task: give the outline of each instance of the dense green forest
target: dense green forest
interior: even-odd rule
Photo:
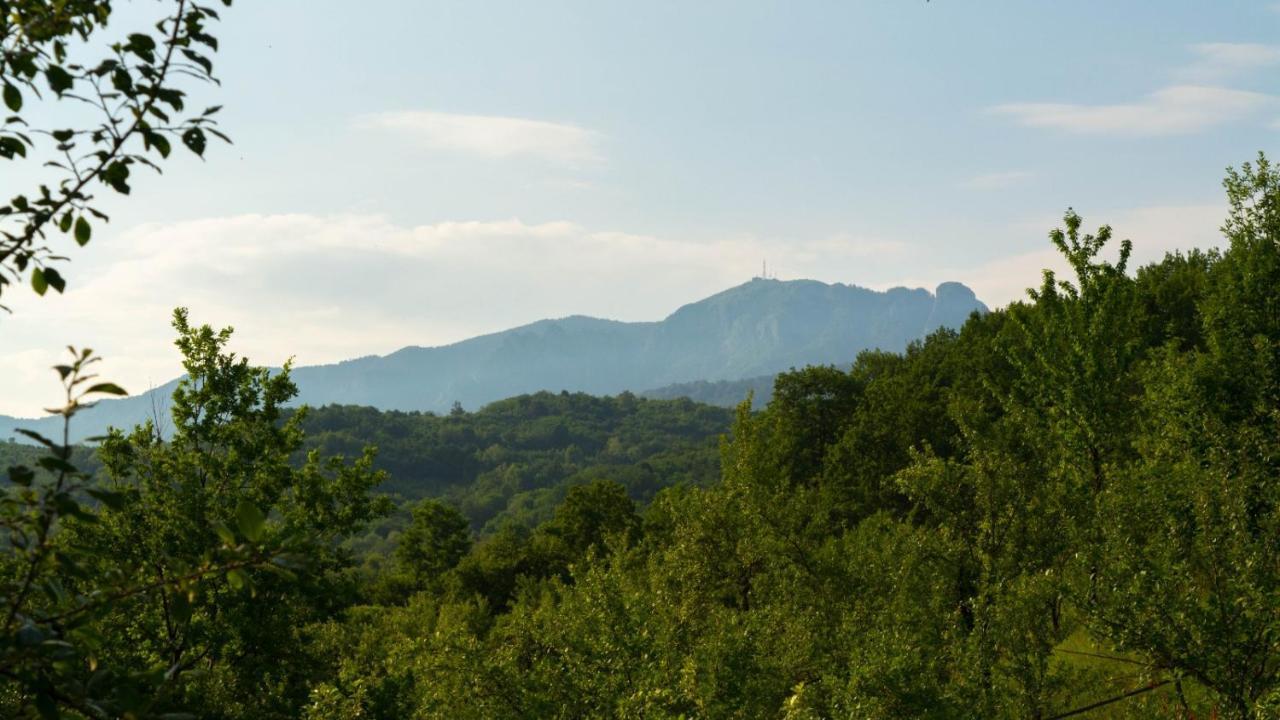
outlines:
[[[627,393],[610,399],[579,394],[543,392],[493,403],[472,414],[459,409],[444,417],[428,413],[383,412],[367,407],[331,406],[306,411],[299,425],[306,435],[305,447],[327,454],[357,455],[367,444],[379,448],[374,465],[389,476],[380,489],[409,499],[443,496],[460,508],[477,530],[508,515],[532,512],[542,520],[563,496],[567,486],[606,476],[626,486],[631,497],[646,502],[661,488],[674,483],[706,484],[718,476],[718,436],[728,431],[733,412],[684,400],[646,400]]]
[[[658,491],[671,486],[707,486],[719,478],[719,438],[729,430],[733,412],[684,399],[649,400],[626,394],[613,398],[546,392],[499,401],[471,414],[460,409],[442,417],[429,413],[382,412],[368,407],[334,406],[305,410],[299,424],[306,436],[300,455],[312,449],[328,455],[359,455],[366,446],[378,447],[372,466],[386,474],[377,491],[391,495],[397,509],[345,544],[369,572],[376,574],[391,556],[410,521],[412,500],[439,498],[458,511],[475,534],[485,538],[511,525],[527,530],[549,521],[571,487],[602,480],[617,484],[635,502],[646,505]]]
[[[688,402],[541,394],[441,417],[339,407],[296,413],[282,407],[295,390],[290,380],[227,354],[229,335],[174,317],[189,376],[175,395],[173,434],[161,440],[149,426],[114,432],[99,446],[97,475],[80,474],[56,441],[44,470],[89,488],[89,502],[65,496],[56,521],[32,542],[17,521],[7,525],[17,551],[4,558],[11,615],[0,698],[7,714],[146,715],[191,710],[213,718],[583,718],[848,718],[1276,717],[1280,704],[1280,277],[1280,174],[1262,157],[1227,176],[1226,250],[1177,254],[1131,272],[1128,242],[1115,244],[1107,227],[1088,235],[1074,213],[1050,237],[1074,271],[1067,279],[1048,272],[1029,298],[912,345],[904,354],[864,352],[849,369],[814,367],[782,374],[764,411],[742,405],[720,449],[720,475],[708,484],[707,442],[725,428],[718,410]],[[8,507],[19,507],[44,482],[14,469]],[[78,360],[65,373],[71,388],[82,370]],[[393,488],[402,508],[374,489]],[[393,534],[376,532],[399,513]]]

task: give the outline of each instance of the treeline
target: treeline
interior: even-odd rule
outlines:
[[[292,415],[284,409],[292,383],[226,354],[227,335],[176,320],[190,378],[175,397],[175,432],[163,441],[146,427],[105,440],[92,503],[65,510],[21,498],[55,497],[20,472],[8,507],[54,508],[59,523],[36,534],[6,513],[10,537],[33,537],[0,568],[11,628],[1,649],[0,707],[6,715],[148,716],[185,710],[209,718],[971,718],[1272,718],[1280,709],[1280,175],[1262,158],[1227,175],[1226,250],[1176,254],[1131,273],[1128,243],[1113,243],[1107,227],[1088,235],[1074,213],[1050,237],[1073,270],[1068,278],[1046,275],[1026,301],[969,320],[960,332],[940,331],[901,354],[863,353],[849,369],[810,368],[781,375],[763,412],[741,407],[721,450],[718,481],[699,481],[705,443],[720,432],[715,411],[693,405],[541,394],[446,417],[381,414],[347,407]],[[360,543],[394,508],[374,494],[388,470],[418,494],[382,547]],[[672,446],[687,454],[643,483],[628,475]],[[70,450],[53,443],[44,471],[71,478]],[[366,437],[383,446],[381,459],[357,446]]]
[[[706,485],[718,478],[718,438],[729,430],[733,411],[694,403],[688,399],[650,400],[626,393],[612,399],[565,392],[557,394],[542,392],[492,403],[473,413],[459,407],[447,415],[414,412],[380,411],[369,407],[331,406],[308,410],[301,420],[306,450],[317,449],[324,454],[358,455],[368,444],[378,449],[373,465],[388,475],[379,490],[408,500],[440,496],[462,511],[476,530],[485,533],[507,522],[530,526],[550,518],[551,511],[572,485],[606,477],[624,485],[633,498],[646,503],[660,489],[672,484]]]
[[[707,486],[719,479],[719,441],[729,431],[734,412],[684,399],[650,400],[629,393],[603,398],[579,393],[539,393],[492,403],[473,413],[458,408],[443,417],[430,413],[382,411],[367,407],[337,406],[309,409],[298,418],[306,439],[295,460],[314,450],[326,455],[360,455],[367,446],[377,447],[371,465],[386,477],[376,491],[390,495],[395,509],[343,544],[361,566],[364,579],[372,584],[402,583],[403,575],[381,577],[411,521],[414,501],[433,497],[459,513],[458,522],[477,538],[500,534],[510,543],[523,545],[523,534],[548,521],[573,488],[605,479],[618,486],[626,501],[645,505],[662,489],[674,486]]]

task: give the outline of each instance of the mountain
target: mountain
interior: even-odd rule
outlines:
[[[860,351],[874,348],[895,351],[941,327],[958,328],[971,313],[987,311],[971,290],[958,282],[942,283],[933,294],[923,289],[896,288],[882,292],[854,286],[806,280],[784,281],[759,278],[680,308],[659,322],[622,322],[579,316],[543,321],[441,347],[407,347],[385,356],[369,356],[333,364],[294,368],[300,401],[311,405],[350,404],[397,410],[448,411],[455,401],[472,410],[502,398],[543,390],[567,390],[602,395],[653,390],[656,397],[673,397],[670,386],[740,381],[812,364],[849,365]],[[107,401],[76,419],[74,435],[81,438],[101,433],[108,425],[125,426],[164,414],[172,383],[135,398]],[[12,427],[31,427],[50,434],[58,427],[51,417],[33,421],[0,417],[0,439],[12,435]],[[718,392],[725,397],[737,391],[732,385],[721,385]]]

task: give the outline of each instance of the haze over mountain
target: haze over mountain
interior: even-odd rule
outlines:
[[[739,402],[746,389],[785,369],[817,364],[850,365],[858,353],[869,348],[895,351],[941,327],[959,328],[971,313],[988,310],[966,285],[945,282],[932,293],[923,289],[896,288],[881,292],[850,285],[804,280],[784,281],[759,278],[685,306],[658,322],[622,322],[582,316],[550,319],[440,347],[407,347],[385,356],[368,356],[334,364],[294,368],[300,403],[366,405],[384,409],[447,412],[456,401],[470,410],[510,396],[542,390],[564,390],[606,395],[629,391],[666,396],[693,394],[712,383],[717,402]],[[109,426],[127,427],[155,416],[163,421],[176,380],[136,397],[106,401],[75,419],[73,434],[77,439],[100,434]],[[12,436],[14,427],[26,427],[52,434],[59,426],[56,418],[21,420],[0,416],[0,437]]]

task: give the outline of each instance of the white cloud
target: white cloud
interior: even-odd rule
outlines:
[[[236,327],[234,348],[258,363],[277,364],[292,356],[305,366],[413,346],[443,344],[549,317],[583,314],[626,320],[658,320],[686,303],[746,281],[758,273],[762,258],[783,278],[805,277],[866,285],[886,278],[914,259],[912,247],[891,240],[844,235],[807,240],[737,237],[704,242],[587,228],[571,222],[466,221],[404,227],[372,215],[322,216],[295,214],[241,216],[139,226],[103,242],[110,247],[99,264],[79,262],[68,268],[68,293],[36,300],[25,293],[13,296],[14,315],[0,319],[0,335],[7,344],[0,354],[0,414],[35,414],[56,395],[55,377],[45,369],[68,341],[92,345],[107,358],[101,373],[137,393],[180,373],[167,318],[176,304],[190,307],[194,321]]]
[[[427,111],[394,111],[361,116],[356,120],[359,127],[397,132],[424,149],[460,153],[495,159],[529,157],[571,166],[590,165],[601,161],[599,133],[575,125],[513,117],[456,114]]]
[[[978,190],[996,190],[1005,189],[1023,184],[1034,177],[1033,173],[1025,171],[1004,171],[976,175],[960,182],[959,187],[963,189]]]
[[[1212,127],[1248,119],[1263,109],[1275,105],[1275,98],[1259,93],[1215,87],[1188,85],[1176,85],[1159,90],[1133,103],[1102,105],[1059,103],[1009,103],[990,108],[992,112],[1009,116],[1025,126],[1055,129],[1078,134],[1106,134],[1128,136],[1171,135],[1192,133]]]
[[[1214,42],[1191,45],[1188,50],[1195,56],[1189,63],[1173,72],[1178,81],[1131,102],[1103,104],[1048,102],[1020,102],[1000,104],[989,108],[990,112],[1007,116],[1026,126],[1048,128],[1079,134],[1133,136],[1160,136],[1188,134],[1223,125],[1255,119],[1261,111],[1274,109],[1280,103],[1275,96],[1221,86],[1223,82],[1252,71],[1280,66],[1280,45]]]
[[[1196,56],[1196,60],[1179,74],[1189,81],[1201,83],[1217,81],[1251,71],[1280,65],[1280,46],[1248,43],[1204,43],[1191,46],[1191,50]]]

